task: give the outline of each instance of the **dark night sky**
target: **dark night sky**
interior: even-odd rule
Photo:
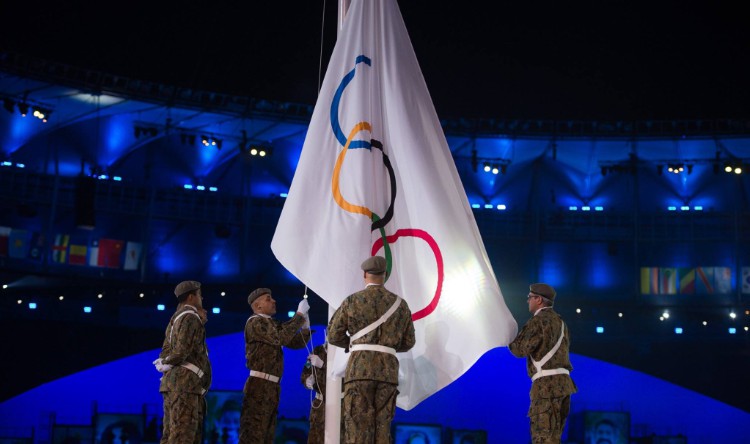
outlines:
[[[400,0],[400,7],[426,80],[440,117],[475,117],[606,120],[611,119],[729,118],[749,117],[750,27],[739,3],[719,2],[635,1],[451,2]],[[137,78],[254,97],[314,104],[317,91],[323,9],[326,19],[322,35],[324,69],[336,39],[336,0],[292,0],[206,1],[178,3],[137,0],[117,3],[83,0],[70,3],[45,1],[5,2],[0,7],[0,49]]]

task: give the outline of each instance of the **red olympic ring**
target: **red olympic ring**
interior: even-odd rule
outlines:
[[[439,246],[432,236],[424,230],[416,229],[400,229],[394,234],[386,237],[387,242],[392,245],[400,237],[406,237],[408,236],[420,238],[426,242],[431,248],[436,259],[438,279],[437,280],[437,287],[434,296],[427,306],[412,314],[412,320],[416,321],[429,315],[435,310],[438,304],[442,290],[444,275],[444,265],[442,255]],[[379,250],[383,247],[383,239],[382,237],[375,240],[372,248],[371,255],[376,255]]]

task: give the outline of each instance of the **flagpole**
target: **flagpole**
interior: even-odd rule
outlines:
[[[342,378],[331,373],[335,367],[334,363],[337,354],[340,354],[344,350],[329,345],[327,357],[327,379],[325,399],[325,444],[339,444],[341,441],[341,419]],[[351,0],[338,0],[337,29],[337,37],[341,33]],[[328,317],[329,321],[336,310],[329,305],[329,310]]]

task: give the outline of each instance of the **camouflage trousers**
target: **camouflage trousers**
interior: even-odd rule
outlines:
[[[559,444],[561,441],[561,437],[570,408],[570,395],[561,397],[532,399],[529,412],[531,435],[533,444]]]
[[[245,383],[240,422],[240,444],[272,444],[274,440],[280,395],[280,385],[267,380],[249,376]]]
[[[343,411],[344,431],[344,444],[391,444],[390,430],[391,422],[395,414],[396,400],[398,394],[397,385],[374,380],[357,380],[344,383]]]
[[[205,401],[202,395],[188,393],[172,392],[163,392],[164,409],[162,437],[160,443],[165,444],[198,444],[202,443],[203,420],[205,412]]]
[[[310,428],[307,443],[310,444],[324,444],[325,428],[325,401],[323,400],[313,399],[313,403],[310,412],[309,423],[310,421]]]

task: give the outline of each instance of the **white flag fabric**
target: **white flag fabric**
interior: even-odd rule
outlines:
[[[140,263],[140,258],[142,250],[142,243],[128,241],[126,245],[126,252],[124,266],[124,270],[137,270]]]
[[[330,61],[291,186],[271,244],[275,257],[292,273],[333,307],[338,307],[348,295],[364,287],[360,262],[374,254],[386,256],[389,274],[385,287],[407,300],[413,314],[417,343],[410,352],[399,354],[400,366],[398,407],[408,410],[464,374],[487,350],[510,343],[517,333],[517,324],[507,308],[487,256],[470,207],[395,0],[353,0]]]

